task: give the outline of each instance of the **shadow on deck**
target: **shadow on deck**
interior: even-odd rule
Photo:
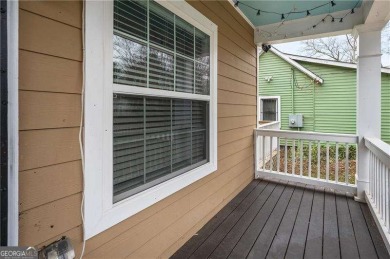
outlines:
[[[215,216],[195,235],[170,258],[297,258],[390,258],[382,239],[366,204],[358,203],[349,196],[326,189],[305,185],[268,180],[254,180]]]

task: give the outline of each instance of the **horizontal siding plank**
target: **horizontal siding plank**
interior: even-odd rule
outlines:
[[[256,83],[256,77],[248,74],[229,65],[219,61],[218,64],[218,75],[221,75],[238,81],[251,85],[255,85]]]
[[[243,28],[247,31],[254,37],[254,30],[252,26],[241,16],[229,1],[220,1],[221,5],[235,18],[236,21],[240,23]]]
[[[71,162],[19,172],[19,192],[20,198],[19,211],[22,212],[65,197],[78,193],[82,191],[82,170],[81,161],[75,161]]]
[[[232,155],[238,151],[236,150],[241,150],[249,147],[253,147],[253,138],[251,135],[250,137],[244,138],[227,144],[222,146],[219,152],[218,157],[219,160],[226,158]]]
[[[26,10],[40,15],[75,27],[80,28],[82,27],[82,1],[66,1],[60,0],[62,1],[20,1],[19,7],[24,10]]]
[[[82,61],[82,39],[81,30],[77,28],[28,12],[20,9],[19,16],[19,48],[22,49],[69,59]]]
[[[212,197],[214,192],[220,188],[225,184],[229,182],[239,175],[242,176],[246,175],[249,176],[250,172],[249,168],[253,163],[253,157],[251,156],[243,160],[238,164],[232,167],[216,178],[199,188],[196,192],[192,192],[188,197],[188,201],[190,205],[190,209],[194,208],[210,197]],[[225,179],[222,182],[221,178]]]
[[[241,128],[225,131],[218,134],[218,146],[226,145],[227,144],[253,135],[254,127],[252,126],[249,126]]]
[[[218,50],[218,60],[219,60],[227,64],[229,64],[242,71],[253,76],[256,76],[256,67],[253,66],[247,63],[228,51],[221,47],[219,47]]]
[[[233,79],[220,75],[218,75],[218,89],[221,90],[225,90],[229,91],[234,92],[251,95],[253,96],[257,96],[256,92],[257,90],[256,86],[254,85],[243,83]],[[256,105],[256,104],[257,103],[253,104]]]
[[[19,52],[19,90],[29,90],[53,92],[74,93],[81,93],[82,79],[82,63],[78,61],[69,60],[38,53],[21,50]]]
[[[253,116],[240,116],[238,117],[219,118],[218,121],[218,126],[221,132],[222,131],[229,130],[237,128],[241,128],[243,127],[253,125],[251,126],[256,127],[256,118]]]
[[[188,3],[192,5],[193,7],[199,11],[214,23],[218,26],[219,32],[220,33],[225,35],[232,40],[233,40],[239,44],[247,53],[254,57],[256,57],[256,51],[254,43],[250,43],[245,40],[241,35],[233,30],[229,25],[229,21],[226,21],[222,19],[216,15],[217,10],[211,10],[203,3],[205,2],[197,1],[189,1]]]
[[[246,105],[250,105],[254,107],[255,107],[257,97],[255,96],[244,94],[222,90],[218,90],[218,103],[221,104],[229,104]]]
[[[202,0],[202,3],[211,10],[223,21],[230,21],[234,19],[234,18],[220,3],[220,1],[216,1]],[[252,29],[252,33],[247,32],[241,25],[239,22],[232,22],[228,23],[228,25],[236,34],[241,36],[248,43],[254,48],[254,34]]]
[[[19,129],[24,130],[54,128],[75,127],[80,125],[81,112],[81,96],[77,94],[49,93],[47,92],[23,91],[19,91],[19,100],[20,98],[19,107],[20,111],[19,114],[20,118]]]
[[[256,57],[254,57],[242,49],[239,44],[231,40],[224,35],[220,33],[218,35],[218,46],[222,47],[224,49],[233,54],[247,63],[253,66],[256,66]]]
[[[80,158],[80,150],[78,138],[79,128],[65,128],[61,129],[50,129],[42,130],[20,131],[19,136],[19,167],[20,171],[41,167],[67,162],[81,159]]]
[[[81,224],[81,216],[80,212],[81,200],[81,194],[76,194],[39,207],[20,213],[19,218],[19,245],[24,246],[31,246],[31,244],[38,244],[78,226]]]
[[[246,116],[250,115],[254,116],[253,120],[256,120],[255,115],[256,117],[256,106],[254,105],[243,105],[225,104],[221,104],[219,105],[218,114],[218,118],[230,117],[241,116]]]

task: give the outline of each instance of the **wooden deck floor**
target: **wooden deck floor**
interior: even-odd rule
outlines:
[[[174,254],[171,258],[298,258],[390,258],[367,205],[355,202],[352,198],[345,195],[314,187],[267,180],[254,180],[213,218],[195,235]]]

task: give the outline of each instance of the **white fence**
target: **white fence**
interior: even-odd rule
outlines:
[[[255,130],[254,135],[255,145],[255,170],[256,178],[265,177],[271,177],[322,186],[340,190],[356,194],[355,172],[350,173],[350,168],[356,168],[357,162],[357,151],[356,146],[358,139],[356,135],[307,132],[290,131],[260,128]],[[355,158],[350,162],[350,157]]]
[[[365,144],[369,151],[369,182],[368,193],[366,193],[366,200],[377,224],[382,236],[385,241],[388,251],[390,251],[390,212],[389,214],[390,205],[390,145],[378,139],[372,138],[365,138]]]

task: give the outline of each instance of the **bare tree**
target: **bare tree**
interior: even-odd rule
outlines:
[[[307,55],[311,57],[324,58],[339,61],[354,63],[356,63],[357,53],[357,40],[351,35],[346,35],[342,37],[333,37],[317,39],[303,41],[301,50]],[[381,41],[382,49],[382,54],[390,55],[390,21],[382,31]]]
[[[315,39],[304,41],[301,43],[303,44],[302,51],[306,53],[309,57],[325,58],[337,61],[340,61],[354,63],[356,62],[357,41],[352,35],[346,35],[342,38],[338,37],[331,37],[327,38]]]

